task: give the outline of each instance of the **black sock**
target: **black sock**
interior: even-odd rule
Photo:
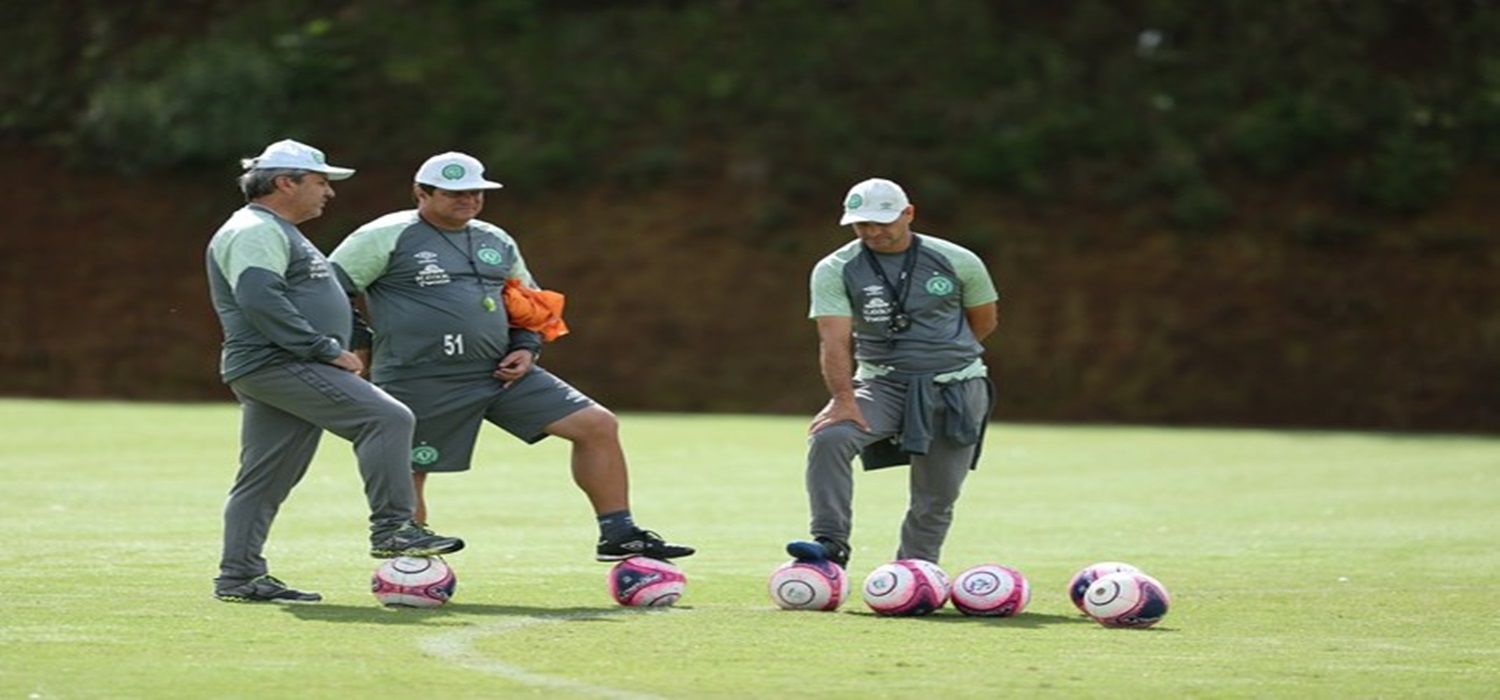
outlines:
[[[629,510],[625,509],[604,514],[598,517],[598,522],[602,539],[611,540],[624,538],[635,533],[637,529]]]

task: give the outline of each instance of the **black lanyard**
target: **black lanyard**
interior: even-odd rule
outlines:
[[[453,240],[449,238],[450,234],[423,219],[424,223],[435,232],[444,241],[463,256],[468,263],[481,290],[481,303],[486,310],[492,312],[496,310],[497,306],[496,301],[490,297],[485,283],[485,279],[480,272],[474,257],[471,228],[467,224],[463,229],[465,245],[461,247]]]
[[[872,270],[895,301],[895,307],[887,329],[893,334],[890,340],[894,342],[894,334],[902,333],[910,328],[911,320],[905,309],[905,305],[910,289],[917,256],[917,250],[920,238],[913,232],[910,244],[905,251],[900,274],[898,278],[900,288],[891,282],[872,250],[867,246],[863,246],[862,252]]]

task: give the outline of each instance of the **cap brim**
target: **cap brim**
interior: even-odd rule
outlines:
[[[418,184],[424,184],[441,190],[462,192],[478,190],[487,190],[498,189],[504,187],[501,183],[486,181],[481,181],[477,183],[451,183],[451,182],[439,184],[417,180]]]
[[[841,226],[859,222],[871,222],[883,224],[891,223],[900,218],[902,212],[898,212],[886,218],[882,218],[870,212],[851,211],[845,213],[839,222]]]
[[[334,181],[343,180],[349,178],[356,172],[354,169],[331,166],[327,166],[327,169],[315,171],[313,172],[320,172],[326,175],[329,180]]]

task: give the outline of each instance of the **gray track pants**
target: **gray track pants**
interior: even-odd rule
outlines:
[[[411,410],[379,388],[344,369],[321,363],[294,363],[263,368],[230,383],[242,406],[240,468],[225,503],[223,547],[218,584],[231,585],[268,573],[262,551],[278,509],[305,474],[325,429],[352,443],[365,487],[372,533],[394,530],[413,519],[415,504],[410,468],[414,418]]]
[[[807,468],[805,477],[811,512],[810,534],[848,542],[852,530],[853,460],[863,447],[899,433],[905,401],[905,385],[893,382],[856,382],[855,390],[863,415],[873,432],[867,433],[850,423],[836,424],[810,436]],[[977,445],[960,446],[943,437],[947,411],[938,405],[932,423],[933,440],[927,455],[914,455],[909,470],[909,504],[901,529],[897,559],[915,558],[937,563],[953,517],[953,509],[971,466]],[[989,403],[988,387],[984,379],[964,381],[964,398],[976,415],[986,415]]]

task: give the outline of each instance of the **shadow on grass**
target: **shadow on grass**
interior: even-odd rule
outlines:
[[[321,622],[388,625],[421,625],[452,626],[456,624],[471,624],[470,618],[483,617],[496,617],[554,619],[566,618],[578,622],[608,622],[622,614],[648,614],[653,611],[646,609],[629,609],[616,606],[606,607],[543,608],[539,607],[452,603],[439,608],[380,607],[365,605],[332,605],[324,604],[281,606],[281,610],[301,620]]]
[[[1078,625],[1098,627],[1103,630],[1142,633],[1173,633],[1177,631],[1173,628],[1157,626],[1146,628],[1116,628],[1106,627],[1083,615],[1032,614],[1024,612],[1013,618],[1008,618],[958,615],[929,616],[930,619],[941,622],[972,621],[977,620],[993,626],[1027,629],[1034,629],[1056,625]]]
[[[1025,613],[1012,617],[969,616],[949,609],[924,616],[912,617],[893,616],[893,619],[910,619],[933,623],[960,623],[969,625],[980,624],[1007,628],[1034,629],[1057,625],[1097,625],[1091,619],[1080,615],[1070,615]],[[846,614],[859,615],[871,617],[881,617],[870,611],[861,611],[849,610]]]

